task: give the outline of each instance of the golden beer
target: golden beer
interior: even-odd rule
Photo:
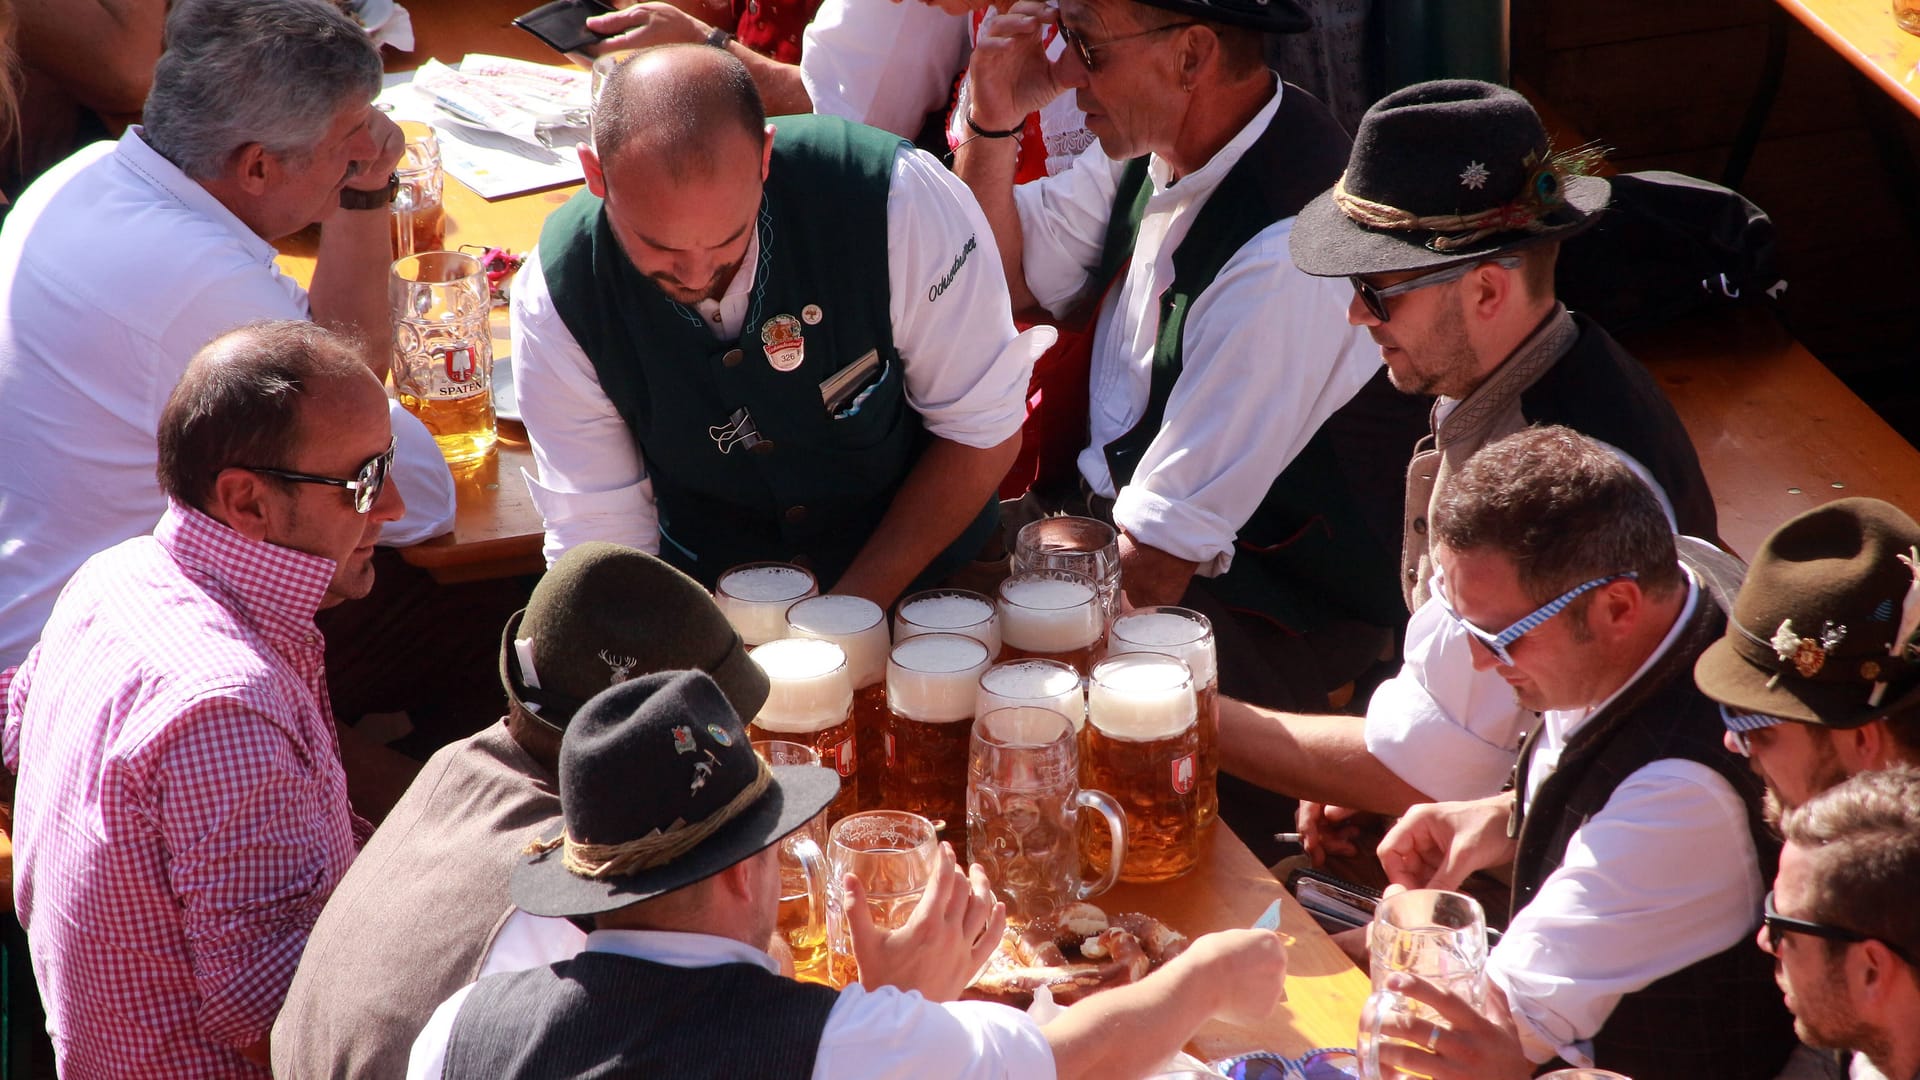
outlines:
[[[496,430],[495,410],[490,393],[479,393],[460,398],[447,399],[421,398],[403,392],[398,395],[401,405],[418,418],[434,437],[445,458],[450,462],[475,460],[485,455],[493,444],[493,439],[483,434]]]
[[[390,205],[392,257],[396,259],[424,252],[445,250],[444,176],[437,136],[429,123],[402,120],[398,122],[405,140],[403,155],[392,170],[399,186]]]
[[[891,809],[904,810],[942,823],[942,835],[959,836],[964,824],[968,750],[978,681],[988,662],[987,646],[970,637],[945,633],[914,636],[894,646],[888,664],[886,683],[889,710],[884,738],[883,803]]]
[[[1086,676],[1101,650],[1106,620],[1095,583],[1073,571],[1039,570],[1012,575],[999,586],[999,609],[1003,659],[1033,658],[1058,660]]]
[[[816,912],[804,872],[797,866],[788,866],[783,863],[780,869],[781,894],[778,912],[778,927],[788,946],[795,966],[795,977],[802,981],[831,984],[831,976],[828,966],[828,934],[824,912]]]
[[[389,275],[389,301],[394,320],[393,382],[402,404],[426,423],[447,462],[458,465],[475,461],[491,453],[497,437],[491,394],[493,354],[489,320],[491,305],[483,268],[475,257],[458,252],[430,251],[394,260]]]
[[[990,659],[999,657],[1002,647],[998,616],[994,602],[983,594],[962,589],[935,589],[909,595],[900,603],[895,619],[894,638],[898,641],[926,633],[954,633],[975,638],[987,647]]]
[[[882,805],[881,776],[884,769],[884,739],[887,710],[885,696],[886,665],[891,644],[885,614],[879,606],[862,597],[828,594],[796,601],[785,614],[791,635],[832,641],[845,651],[854,692],[853,715],[858,761],[859,810],[877,809]]]
[[[908,920],[923,894],[937,862],[937,839],[932,823],[916,815],[890,810],[852,814],[832,827],[826,852],[831,881],[836,883],[853,873],[865,889],[869,914],[876,926],[896,930]],[[858,969],[853,952],[846,891],[837,885],[827,890],[830,961],[829,975],[833,985],[844,986],[858,981]]]
[[[756,562],[735,567],[724,572],[716,582],[715,603],[740,635],[744,644],[753,647],[788,636],[787,610],[797,601],[817,594],[817,583],[809,571],[796,565],[777,562]]]
[[[396,258],[422,251],[434,251],[445,249],[445,212],[438,192],[432,193],[430,202],[423,196],[420,202],[401,208],[401,201],[407,190],[403,187],[391,215],[391,239]]]
[[[825,890],[831,887],[824,851],[828,836],[824,810],[777,844],[781,892],[776,926],[795,964],[795,977],[804,981],[827,983],[829,976],[827,964],[827,900]],[[821,766],[821,756],[812,746],[785,740],[759,739],[752,741],[753,749],[771,766]]]
[[[1174,656],[1186,663],[1192,675],[1196,691],[1200,743],[1198,779],[1200,798],[1200,825],[1208,827],[1218,816],[1219,726],[1218,662],[1211,621],[1198,611],[1172,606],[1135,608],[1115,621],[1109,633],[1109,656],[1141,651]]]
[[[856,733],[851,715],[852,697],[844,650],[830,642],[804,638],[782,638],[749,649],[749,656],[765,670],[770,685],[767,700],[748,728],[751,740],[784,740],[810,746],[818,752],[823,766],[834,769],[841,777],[841,790],[826,810],[829,823],[857,809],[858,793]]]
[[[1191,871],[1197,859],[1199,820],[1197,703],[1187,665],[1177,659],[1148,652],[1111,657],[1096,666],[1089,689],[1089,722],[1082,764],[1082,786],[1109,792],[1119,802],[1126,818],[1128,842],[1120,880],[1139,883],[1166,880]],[[1089,859],[1096,869],[1104,868],[1099,851],[1089,851]]]

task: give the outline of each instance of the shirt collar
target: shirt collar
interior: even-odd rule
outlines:
[[[268,265],[274,261],[277,251],[267,240],[252,230],[198,182],[183,172],[144,141],[142,126],[134,125],[125,132],[116,144],[115,154],[119,161],[186,210],[224,227],[238,239],[249,253]]]
[[[638,930],[595,930],[588,935],[584,950],[620,955],[685,968],[711,967],[731,963],[755,964],[774,974],[779,974],[779,965],[767,952],[735,939],[699,933]]]
[[[153,534],[164,549],[181,567],[218,587],[243,618],[270,639],[309,640],[315,632],[313,622],[338,566],[334,560],[247,537],[195,509],[171,500]]]
[[[1284,90],[1282,82],[1275,76],[1272,95],[1256,114],[1218,151],[1200,168],[1173,182],[1171,168],[1157,153],[1150,157],[1148,170],[1156,197],[1176,192],[1183,198],[1202,198],[1213,190],[1266,129],[1277,112]]]

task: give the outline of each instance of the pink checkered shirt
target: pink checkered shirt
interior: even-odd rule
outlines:
[[[265,1077],[237,1052],[269,1033],[309,931],[368,829],[350,810],[324,680],[322,639],[312,620],[335,568],[333,561],[246,538],[194,510],[172,504],[151,536],[130,540],[91,558],[67,584],[38,644],[8,687],[1,751],[18,778],[15,817],[15,894],[62,1074],[67,1078]]]

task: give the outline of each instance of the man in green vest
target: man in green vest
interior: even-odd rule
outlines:
[[[880,131],[821,116],[766,118],[750,75],[734,56],[708,46],[672,45],[645,51],[611,75],[595,105],[593,145],[581,148],[588,188],[554,213],[513,290],[513,349],[520,400],[541,476],[529,486],[545,521],[548,560],[584,540],[606,540],[650,550],[710,587],[729,566],[763,559],[809,565],[825,587],[888,604],[912,583],[940,580],[997,540],[996,487],[1018,449],[1032,355],[1052,341],[1048,329],[1016,334],[996,250],[977,204],[933,158]]]
[[[1350,141],[1322,104],[1265,66],[1262,34],[1302,31],[1309,19],[1292,0],[1061,0],[1058,7],[1022,0],[984,25],[968,76],[970,138],[957,151],[956,170],[979,198],[993,229],[1017,307],[1044,307],[1070,327],[1090,312],[1090,354],[1076,363],[1064,353],[1049,358],[1040,412],[1063,396],[1085,400],[1086,415],[1028,431],[1038,443],[1060,433],[1064,470],[1042,457],[1035,500],[1077,503],[1118,525],[1123,588],[1132,604],[1186,604],[1212,618],[1220,651],[1222,693],[1289,708],[1326,707],[1329,693],[1376,661],[1404,616],[1395,582],[1401,472],[1423,420],[1420,408],[1396,398],[1367,339],[1344,320],[1349,288],[1300,273],[1285,244],[1298,209],[1339,176]],[[1025,115],[1070,91],[1098,143],[1059,174],[1015,187],[1016,133]],[[1057,61],[1045,59],[1055,35],[1068,43]]]

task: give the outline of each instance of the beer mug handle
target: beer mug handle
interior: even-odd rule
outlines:
[[[390,212],[396,219],[395,231],[396,237],[394,256],[396,260],[416,254],[413,227],[413,209],[418,197],[412,180],[402,182],[400,190],[390,205]]]
[[[1380,1028],[1385,1018],[1390,1014],[1408,1009],[1410,1004],[1401,994],[1390,990],[1383,989],[1372,992],[1366,1000],[1361,1011],[1357,1042],[1361,1080],[1392,1080],[1402,1075],[1398,1070],[1392,1070],[1392,1078],[1383,1074],[1379,1059]]]
[[[789,849],[800,863],[807,885],[809,912],[809,926],[819,927],[825,933],[828,921],[828,896],[830,869],[824,854],[813,839],[803,833],[797,833],[786,838]]]
[[[1105,874],[1096,882],[1080,884],[1075,898],[1083,900],[1102,894],[1115,884],[1123,867],[1127,850],[1127,841],[1125,819],[1117,802],[1107,793],[1091,789],[1080,789],[1073,798],[1076,806],[1095,810],[1105,819],[1110,837],[1112,852]]]

